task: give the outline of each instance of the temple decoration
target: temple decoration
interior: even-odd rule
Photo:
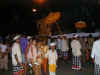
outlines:
[[[75,23],[75,27],[79,29],[82,29],[87,27],[87,25],[85,21],[79,21]]]
[[[49,13],[47,17],[44,18],[39,20],[38,22],[37,20],[38,31],[39,29],[39,35],[47,35],[47,36],[51,34],[52,34],[53,25],[55,25],[60,18],[61,16],[61,12],[52,12],[50,13]],[[58,25],[57,24],[57,26],[58,26]]]

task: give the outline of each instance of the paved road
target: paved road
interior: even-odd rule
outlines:
[[[71,64],[66,64],[68,65],[63,65],[59,68],[57,70],[57,75],[93,75],[93,67],[90,65],[87,66],[83,68],[82,69],[81,71],[77,71],[77,72],[71,69]]]
[[[71,63],[67,63],[69,64],[60,64],[60,65],[57,69],[57,75],[93,75],[93,67],[90,65],[86,65],[86,67],[84,67],[81,71],[77,72],[76,72],[71,69]],[[0,75],[11,75],[11,64],[10,67],[9,71],[5,71],[5,72],[0,71]],[[48,75],[49,75],[49,74],[48,73]]]

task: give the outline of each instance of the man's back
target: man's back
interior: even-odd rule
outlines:
[[[75,56],[80,56],[81,54],[81,45],[79,41],[77,40],[73,40],[71,43],[72,50],[72,54]]]
[[[93,45],[91,57],[95,59],[95,63],[98,64],[100,64],[100,39],[96,41],[95,41]]]

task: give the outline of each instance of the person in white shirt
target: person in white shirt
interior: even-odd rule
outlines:
[[[51,49],[48,51],[46,57],[47,55],[49,66],[49,75],[56,75],[56,65],[58,58],[57,51],[56,53],[55,46],[56,44],[55,43],[51,43],[50,46]]]
[[[0,47],[1,51],[0,49],[1,54],[0,63],[0,68],[1,70],[5,69],[3,70],[8,70],[8,55],[7,46],[1,42],[0,45]]]
[[[81,45],[78,39],[78,35],[75,35],[71,43],[72,53],[73,57],[72,61],[73,61],[72,69],[76,70],[80,70],[81,68],[81,57],[80,59],[81,55]]]
[[[22,65],[22,57],[20,45],[20,39],[19,41],[20,35],[16,35],[18,36],[15,36],[13,40],[15,41],[12,47],[12,61],[13,71],[13,75],[22,75],[23,66]]]
[[[93,46],[91,56],[94,61],[95,64],[94,75],[100,75],[100,37],[99,35],[99,39],[93,43]]]

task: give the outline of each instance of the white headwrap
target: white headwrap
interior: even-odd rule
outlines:
[[[57,44],[55,43],[54,42],[49,45],[51,46],[55,46]]]
[[[27,38],[28,40],[32,38],[33,37],[29,36]]]
[[[20,38],[20,35],[18,35],[14,37],[13,40],[16,40]]]

